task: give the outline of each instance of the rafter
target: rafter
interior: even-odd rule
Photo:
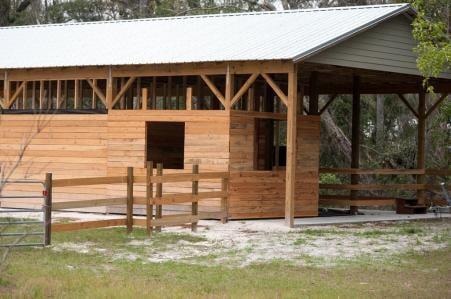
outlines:
[[[112,103],[111,108],[114,107],[114,106],[120,99],[130,87],[134,82],[136,79],[136,77],[130,77],[127,81],[126,83],[121,89],[114,99]]]
[[[443,93],[439,99],[435,102],[427,112],[425,116],[427,118],[440,104],[440,103],[446,99],[448,95],[448,93]]]
[[[105,106],[106,107],[107,105],[106,98],[102,91],[99,89],[96,83],[96,81],[87,79],[89,80],[86,80],[90,86],[94,91],[97,96],[98,96]]]
[[[224,106],[225,106],[225,98],[223,94],[218,90],[213,82],[205,75],[202,74],[200,75],[202,79],[213,93]]]
[[[402,101],[417,118],[419,118],[419,114],[418,113],[411,105],[404,96],[403,94],[398,94],[398,96]]]
[[[258,73],[253,73],[243,85],[231,100],[231,104],[232,106],[247,92],[250,87],[255,81],[260,74]]]
[[[285,105],[288,105],[288,98],[287,96],[279,87],[268,74],[264,73],[261,73],[262,76],[274,91],[277,95],[282,101]]]

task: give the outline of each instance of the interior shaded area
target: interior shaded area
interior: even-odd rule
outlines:
[[[155,122],[151,121],[146,123],[146,139],[147,161],[153,161],[154,164],[162,163],[164,168],[173,169],[184,169],[184,155],[185,133],[185,122]]]

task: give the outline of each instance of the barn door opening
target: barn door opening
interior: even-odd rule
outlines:
[[[286,126],[282,121],[270,119],[263,119],[255,118],[254,163],[254,170],[271,170],[286,166],[286,153],[285,138],[284,134]]]
[[[146,123],[146,143],[147,161],[152,161],[156,164],[162,162],[165,169],[184,169],[184,154],[185,132],[185,122],[155,122],[151,121]]]

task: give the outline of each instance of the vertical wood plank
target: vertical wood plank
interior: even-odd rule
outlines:
[[[192,183],[192,195],[196,195],[198,194],[199,182],[193,180]],[[198,202],[196,201],[197,202],[192,202],[192,214],[193,216],[197,216],[198,214]],[[198,164],[194,164],[192,167],[192,173],[194,174],[198,174],[199,172],[199,166]],[[197,221],[193,222],[192,223],[191,228],[193,232],[196,232],[197,230]]]
[[[235,75],[231,74],[230,65],[229,67],[228,65],[226,74],[225,99],[225,110],[227,111],[231,110],[231,101],[233,97],[234,93],[234,76]]]
[[[32,96],[31,103],[31,109],[34,110],[36,109],[36,81],[33,81],[32,84],[32,94],[31,98]]]
[[[147,110],[148,96],[148,90],[147,88],[143,88],[142,91],[142,110]]]
[[[186,110],[192,110],[192,87],[187,87],[186,90]]]
[[[91,100],[91,107],[92,109],[96,109],[97,103],[96,94],[94,88],[92,89]],[[93,86],[97,86],[97,79],[93,79]]]
[[[24,86],[22,96],[22,109],[26,109],[27,107],[27,102],[28,92],[27,94],[28,90],[27,91],[28,87],[28,82],[26,81],[24,81]]]
[[[288,227],[293,227],[294,225],[295,192],[296,180],[296,147],[297,125],[297,68],[294,63],[288,74],[288,96],[287,119],[287,154],[286,177],[285,211],[285,222]]]
[[[39,108],[41,111],[44,107],[44,81],[42,80],[40,81],[39,98]]]
[[[163,184],[161,183],[157,183],[156,186],[156,199],[161,199],[161,198],[163,194]],[[162,218],[162,205],[156,205],[156,219],[158,219]],[[162,163],[158,163],[157,166],[157,176],[162,176],[163,174],[163,165]],[[157,232],[161,232],[161,226],[157,226],[156,229]]]
[[[57,84],[56,97],[56,108],[57,110],[61,108],[60,105],[61,107],[61,80],[57,80]]]
[[[4,76],[4,88],[3,92],[4,96],[4,100],[3,98],[5,104],[8,103],[9,103],[10,95],[10,87],[11,85],[8,77],[8,73],[9,72],[5,71]]]
[[[74,109],[79,109],[80,107],[80,87],[79,80],[77,79],[75,80],[74,81]]]
[[[255,95],[254,88],[252,87],[250,88],[249,88],[247,96],[247,110],[250,111],[254,111],[255,109]]]
[[[127,170],[127,233],[131,233],[133,229],[133,186],[134,184],[133,179],[134,181],[133,174],[133,167],[128,167]]]
[[[146,196],[147,200],[146,211],[146,222],[147,234],[150,236],[152,232],[152,226],[153,210],[153,206],[151,202],[153,198],[153,183],[151,182],[151,178],[153,175],[153,163],[152,161],[148,161],[146,167],[147,165],[146,172]]]
[[[134,109],[140,109],[137,107],[140,107],[141,93],[141,77],[140,77],[136,79],[136,102],[133,108]]]
[[[152,85],[151,106],[154,111],[156,109],[156,105],[157,89],[157,80],[156,76],[154,76],[152,81]]]
[[[107,109],[110,110],[114,107],[112,107],[113,97],[113,84],[112,71],[110,66],[107,79],[106,94]]]
[[[319,115],[319,102],[318,89],[318,85],[317,81],[318,75],[316,71],[313,71],[310,76],[309,85],[309,115]]]

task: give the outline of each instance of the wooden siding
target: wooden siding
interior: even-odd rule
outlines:
[[[184,169],[178,170],[164,169],[165,173],[191,172],[193,164],[198,164],[200,172],[213,171],[227,171],[229,163],[229,113],[225,111],[197,110],[111,110],[108,115],[108,147],[107,172],[108,176],[125,175],[127,166],[133,166],[136,175],[145,175],[146,151],[146,142],[145,138],[146,122],[151,121],[162,121],[185,122]],[[191,183],[186,183],[164,184],[163,191],[173,193],[191,193]],[[213,199],[200,202],[199,211],[217,211],[220,206],[220,199]],[[217,180],[213,182],[199,182],[199,191],[220,191],[221,183]],[[126,192],[125,186],[116,185],[108,188],[108,196],[120,196]],[[165,211],[170,212],[184,211],[191,208],[191,206],[165,206]],[[137,185],[135,189],[135,196],[145,196],[145,185]],[[109,212],[124,212],[124,207],[119,208],[109,208]],[[137,207],[136,212],[144,212],[143,207]]]
[[[55,179],[62,178],[85,177],[106,176],[107,150],[107,115],[46,115],[0,115],[0,164],[5,165],[7,171],[12,168],[15,161],[16,161],[22,145],[28,143],[24,140],[30,140],[29,144],[22,161],[13,174],[12,178],[30,178],[44,180],[46,172],[52,172]],[[54,201],[67,200],[77,200],[101,198],[105,197],[106,186],[77,187],[54,189]],[[3,195],[40,195],[43,186],[33,185],[6,185]],[[8,199],[1,202],[1,206],[21,206],[25,205],[37,206],[41,204],[41,199]],[[104,212],[105,208],[96,208],[90,210]]]
[[[283,217],[285,209],[285,170],[261,171],[253,171],[253,164],[254,142],[253,135],[255,123],[255,115],[250,114],[247,118],[241,112],[239,116],[232,113],[230,145],[231,169],[229,211],[229,215],[231,219],[254,218],[262,218]],[[320,120],[319,116],[300,116],[298,120],[297,141],[296,208],[295,216],[317,216],[318,208],[319,184],[319,173]]]
[[[418,70],[416,64],[416,60],[417,56],[413,49],[416,43],[412,35],[411,21],[404,16],[398,16],[388,21],[384,22],[369,30],[347,40],[305,60],[310,62],[341,66],[392,72],[415,75],[421,75]],[[451,72],[443,74],[443,78],[451,78]]]

